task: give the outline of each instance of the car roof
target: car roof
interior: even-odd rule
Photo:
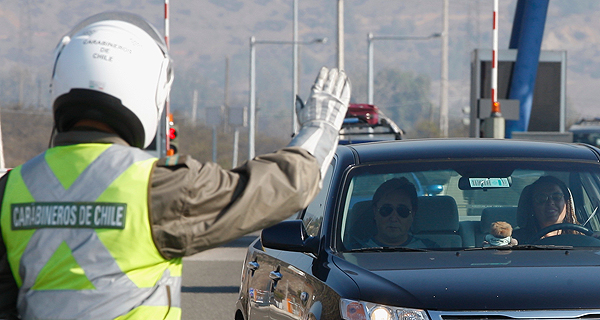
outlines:
[[[350,153],[339,149],[349,148],[360,163],[423,159],[424,160],[443,159],[452,160],[450,159],[497,158],[548,159],[557,159],[598,162],[600,158],[599,149],[583,144],[507,139],[465,138],[461,139],[421,139],[388,141],[338,146],[338,156]]]

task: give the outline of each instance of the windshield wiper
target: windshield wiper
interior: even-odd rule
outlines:
[[[529,244],[527,245],[501,246],[480,247],[472,248],[467,248],[462,251],[489,250],[564,250],[573,249],[573,246],[557,245],[539,245]]]
[[[426,252],[430,250],[420,248],[398,247],[370,247],[368,248],[360,248],[352,249],[345,252]]]

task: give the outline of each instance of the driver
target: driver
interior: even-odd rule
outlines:
[[[579,224],[576,215],[572,196],[570,191],[564,182],[553,176],[542,176],[532,184],[524,188],[520,197],[518,210],[519,218],[526,223],[516,230],[513,235],[520,243],[525,243],[538,240],[539,239],[532,239],[539,231],[546,227],[556,224],[562,223]],[[582,234],[577,231],[558,229],[545,234],[541,238],[549,237],[564,234]]]
[[[372,208],[377,232],[365,245],[369,247],[398,247],[421,248],[431,248],[440,247],[434,241],[413,236],[410,231],[418,205],[418,200],[415,186],[411,183],[405,177],[389,179],[378,187],[372,198]]]

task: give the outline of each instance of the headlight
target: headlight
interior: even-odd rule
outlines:
[[[385,305],[368,302],[350,300],[341,298],[340,307],[343,319],[350,320],[430,320],[425,311],[423,310],[389,306]]]

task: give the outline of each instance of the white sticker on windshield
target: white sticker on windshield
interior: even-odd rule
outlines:
[[[469,178],[470,186],[473,188],[506,188],[510,187],[510,186],[508,178]]]

